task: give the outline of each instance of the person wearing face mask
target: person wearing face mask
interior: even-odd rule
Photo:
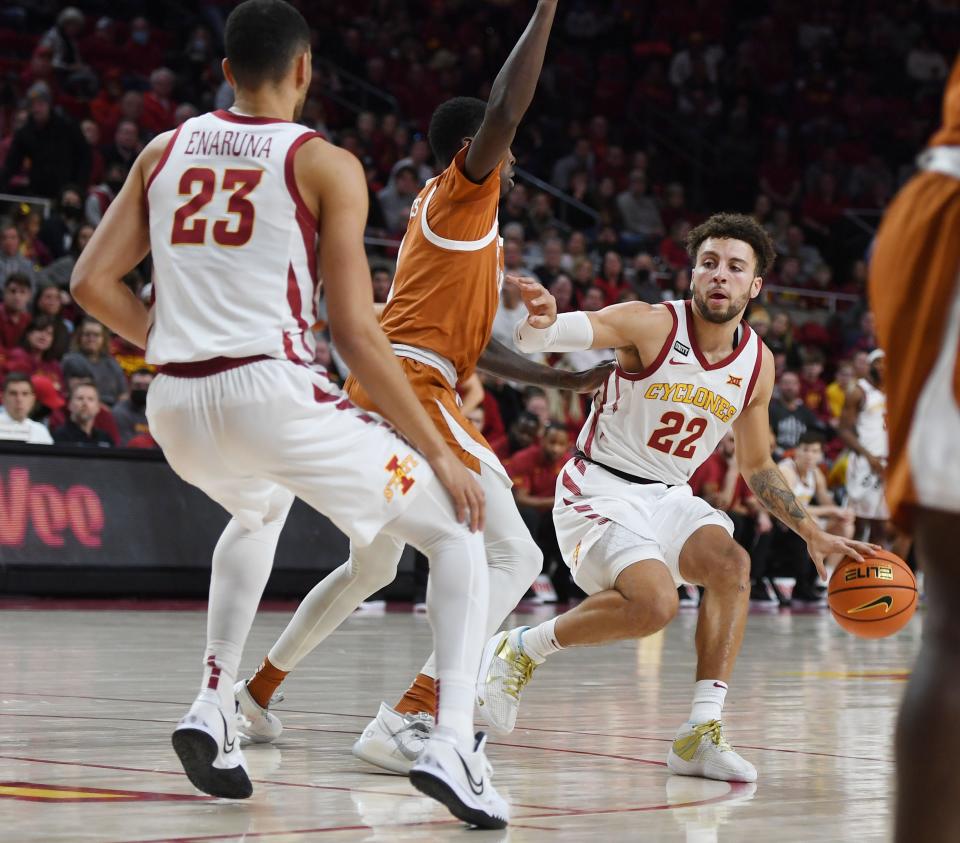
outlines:
[[[127,172],[127,167],[118,161],[108,165],[103,182],[90,190],[86,201],[85,210],[86,219],[91,225],[96,226],[100,223],[107,209],[123,185]]]
[[[69,253],[75,235],[83,220],[83,200],[79,187],[70,184],[61,190],[56,212],[43,221],[38,237],[48,249],[54,260],[58,259]]]
[[[129,397],[118,402],[113,409],[114,418],[117,424],[121,446],[126,446],[136,436],[149,433],[149,428],[146,413],[147,392],[154,378],[154,373],[146,368],[140,368],[131,375],[130,382]]]

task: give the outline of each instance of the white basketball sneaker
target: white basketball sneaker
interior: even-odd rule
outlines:
[[[352,748],[352,754],[359,759],[396,774],[407,775],[422,751],[434,728],[434,718],[427,713],[401,714],[382,702],[377,716],[367,726]]]
[[[512,732],[516,724],[521,695],[538,664],[523,652],[520,635],[529,627],[519,627],[512,630],[497,633],[488,641],[484,649],[478,674],[477,693],[477,703],[481,716],[494,732],[504,734]]]
[[[221,708],[216,693],[204,690],[197,698],[186,715],[182,718],[171,737],[172,744],[183,766],[185,773],[196,788],[212,796],[235,799],[249,798],[253,790],[239,742],[238,721],[241,716],[236,710],[228,713]]]
[[[757,781],[757,770],[750,762],[740,756],[723,737],[721,721],[713,720],[699,725],[684,724],[679,730],[668,754],[667,765],[669,770],[678,775],[695,776],[722,781],[753,782]]]
[[[234,695],[240,712],[247,721],[240,726],[240,735],[253,743],[270,743],[277,739],[282,733],[282,722],[266,708],[261,707],[248,691],[246,680],[241,680],[234,685]]]
[[[454,744],[436,737],[427,741],[424,749],[410,771],[410,781],[418,790],[445,805],[454,816],[474,826],[487,829],[505,828],[509,820],[509,806],[491,784],[492,768],[485,755],[486,735],[477,733],[473,751],[466,754],[460,752]]]

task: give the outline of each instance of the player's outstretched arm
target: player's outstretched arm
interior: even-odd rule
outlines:
[[[507,276],[507,282],[518,286],[529,315],[517,324],[514,335],[515,346],[524,353],[547,351],[565,352],[592,349],[621,348],[635,346],[636,338],[650,330],[656,331],[661,317],[667,318],[667,312],[662,306],[657,307],[641,302],[630,302],[612,305],[595,312],[573,312],[558,315],[555,298],[542,284],[530,278]]]
[[[469,519],[472,530],[482,529],[484,521],[484,497],[480,486],[450,450],[415,395],[374,315],[372,287],[363,239],[367,213],[367,189],[361,165],[353,155],[319,140],[311,140],[302,147],[295,158],[295,173],[301,193],[312,198],[319,211],[318,265],[323,279],[334,342],[352,372],[389,419],[423,454],[453,498],[460,520]]]
[[[835,552],[848,555],[861,562],[862,554],[871,552],[875,546],[829,534],[822,530],[793,493],[784,475],[773,461],[770,451],[769,403],[774,383],[774,367],[772,355],[764,345],[761,369],[754,395],[749,405],[740,412],[733,424],[737,459],[742,475],[758,500],[768,511],[805,540],[810,555],[822,579],[826,579],[825,558]]]
[[[73,297],[85,311],[103,323],[111,330],[140,348],[145,347],[149,323],[149,311],[136,295],[122,282],[122,278],[139,264],[149,251],[149,230],[145,196],[146,181],[166,147],[171,133],[164,133],[156,138],[141,152],[120,191],[109,207],[87,246],[78,259],[71,276],[70,286]]]
[[[531,361],[492,337],[477,363],[477,368],[488,374],[510,381],[581,392],[592,392],[601,386],[606,380],[614,367],[613,361],[603,363],[591,369],[575,372],[558,369]]]
[[[545,53],[556,10],[557,0],[539,0],[530,22],[493,82],[483,122],[468,150],[464,165],[466,174],[471,180],[480,183],[498,166],[507,153],[519,124],[531,103],[541,72]]]

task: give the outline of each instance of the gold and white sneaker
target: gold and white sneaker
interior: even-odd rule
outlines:
[[[519,627],[512,630],[497,633],[487,642],[482,657],[477,682],[477,704],[482,718],[495,733],[504,734],[512,732],[516,723],[522,691],[529,682],[538,663],[525,654],[521,645],[521,635],[529,627]]]
[[[668,754],[667,765],[670,771],[678,775],[694,776],[721,781],[752,782],[757,781],[757,770],[750,762],[740,756],[723,737],[721,721],[712,720],[706,723],[694,725],[687,723],[680,728]]]

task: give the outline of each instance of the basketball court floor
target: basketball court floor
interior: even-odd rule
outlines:
[[[205,617],[203,610],[145,610],[107,602],[92,610],[55,609],[11,601],[0,605],[0,841],[270,841],[444,841],[448,840],[571,841],[875,841],[888,839],[892,800],[892,737],[895,714],[921,633],[922,612],[895,638],[864,642],[840,630],[824,611],[754,611],[725,711],[729,738],[760,770],[756,786],[669,776],[664,761],[673,732],[687,715],[693,678],[695,610],[684,610],[665,632],[640,642],[560,653],[538,670],[524,698],[517,730],[488,747],[498,787],[513,805],[513,825],[503,832],[469,831],[399,777],[381,774],[350,756],[350,746],[382,700],[395,701],[431,648],[427,618],[407,612],[357,613],[286,682],[286,700],[275,708],[287,728],[277,744],[250,747],[246,753],[256,793],[248,802],[234,803],[200,796],[182,774],[169,743],[170,732],[193,698],[199,677]],[[288,609],[260,613],[248,644],[244,669],[254,668],[289,616]],[[551,609],[541,608],[513,619],[528,624],[549,616]]]

